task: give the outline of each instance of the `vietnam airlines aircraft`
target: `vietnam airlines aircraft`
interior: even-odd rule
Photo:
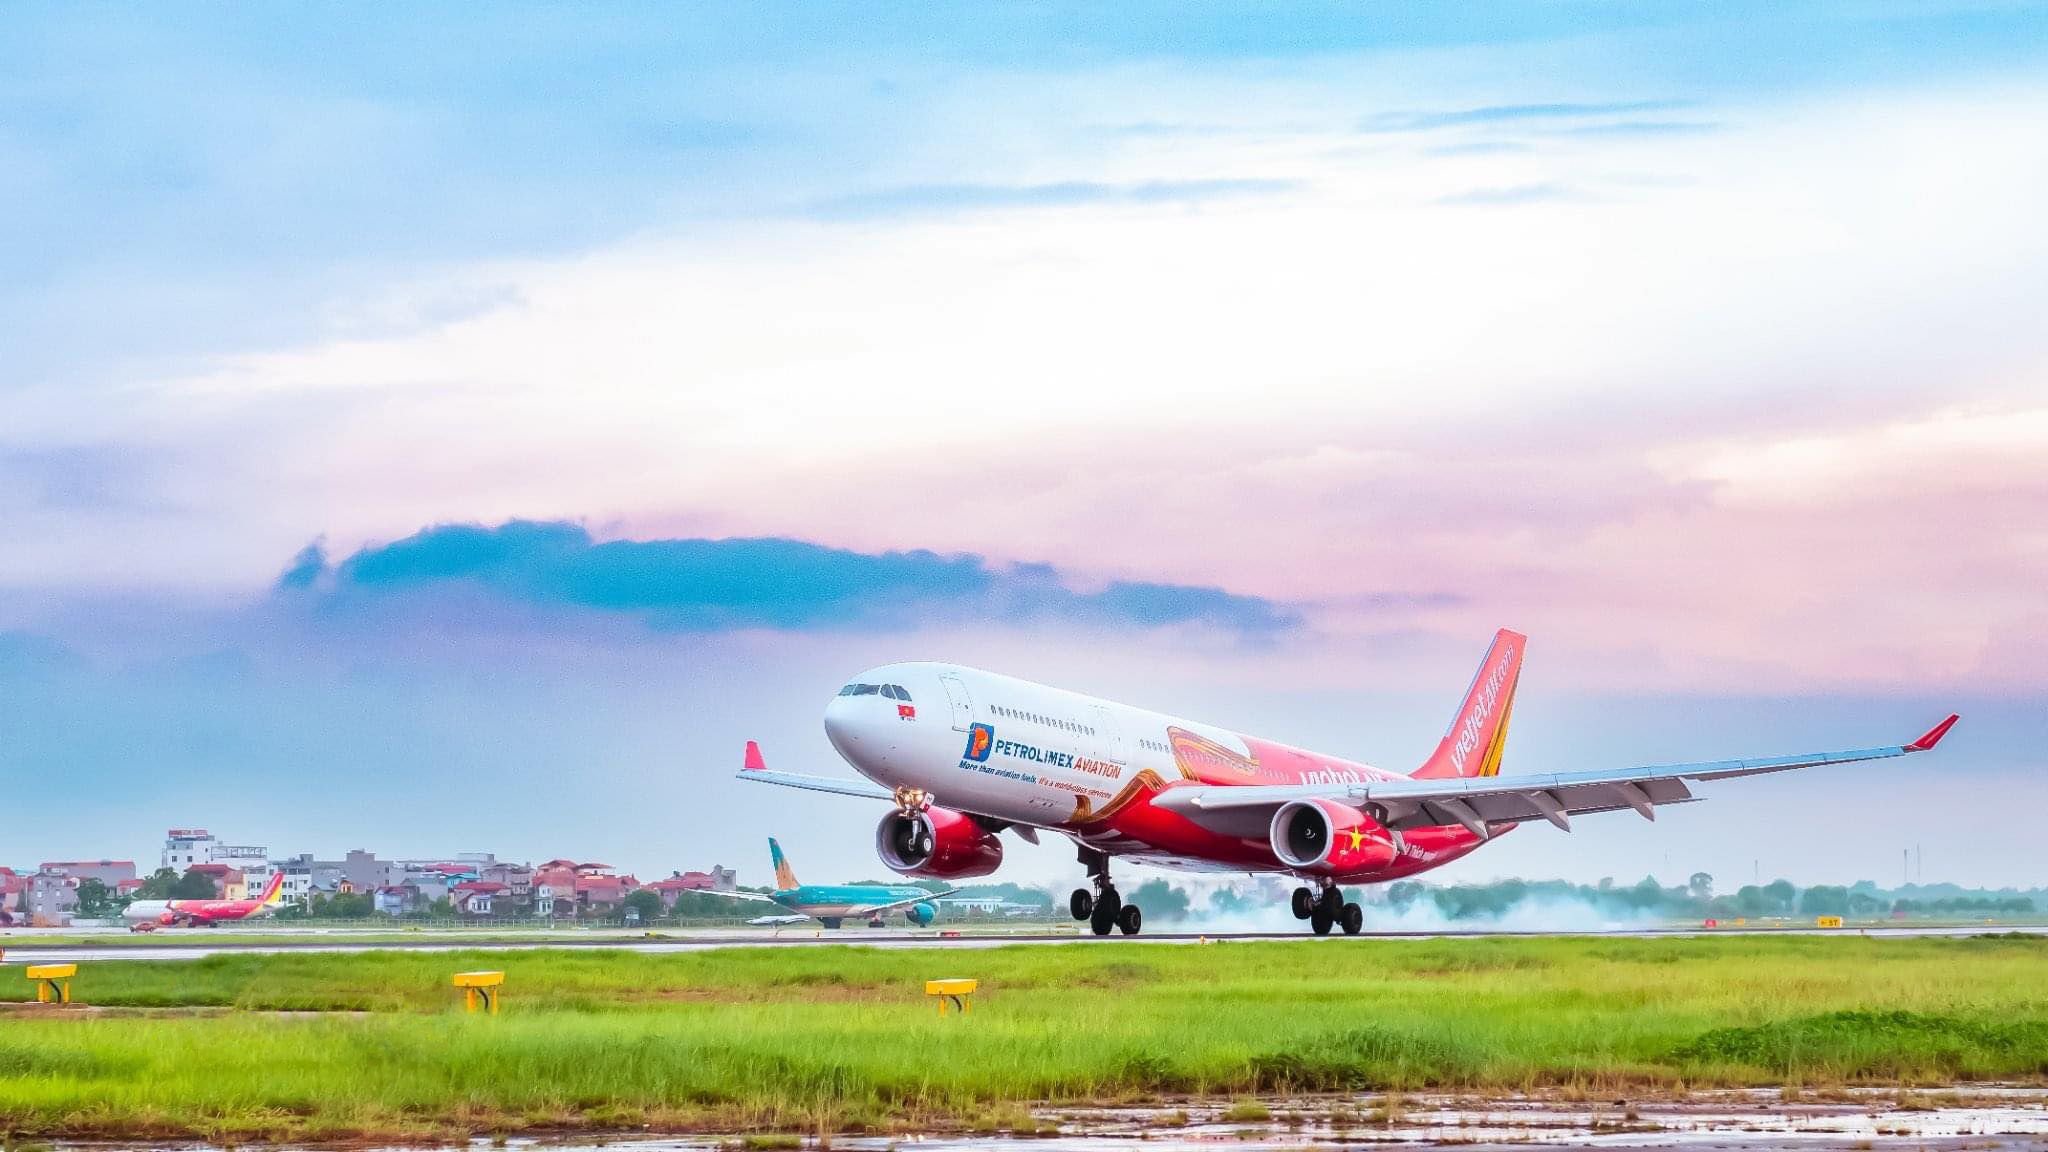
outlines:
[[[716,893],[734,898],[770,902],[790,911],[788,915],[768,915],[749,920],[748,924],[780,926],[816,919],[826,927],[837,929],[845,919],[864,919],[879,926],[883,913],[900,910],[911,924],[922,927],[931,924],[937,915],[936,900],[951,891],[937,892],[914,886],[839,885],[801,885],[775,838],[768,841],[776,880],[776,890],[771,894],[739,892]]]
[[[1541,819],[1569,832],[1573,816],[1626,809],[1654,821],[1656,807],[1693,800],[1690,783],[1929,751],[1958,719],[1953,714],[1910,744],[1804,755],[1533,775],[1498,774],[1527,638],[1503,629],[1497,633],[1448,730],[1426,763],[1408,775],[1242,735],[1233,731],[966,667],[939,663],[900,663],[872,669],[841,689],[825,710],[824,727],[834,747],[867,781],[769,772],[757,744],[749,742],[740,778],[890,802],[875,834],[879,857],[900,874],[950,880],[991,874],[1002,862],[1001,831],[1037,843],[1039,831],[1057,831],[1074,841],[1092,884],[1072,892],[1070,913],[1100,935],[1141,930],[1139,908],[1122,903],[1108,870],[1113,856],[1180,869],[1287,874],[1299,879],[1291,909],[1318,934],[1359,932],[1364,917],[1340,886],[1398,880],[1450,863],[1519,823]]]
[[[123,917],[133,924],[149,924],[199,926],[248,919],[267,914],[280,904],[284,874],[278,871],[273,873],[261,895],[255,899],[231,900],[207,899],[134,901],[124,910]]]

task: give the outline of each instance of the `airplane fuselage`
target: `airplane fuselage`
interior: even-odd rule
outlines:
[[[193,899],[134,901],[123,913],[125,919],[131,923],[154,922],[166,925],[181,924],[204,924],[239,921],[266,914],[269,910],[260,900],[219,900]]]
[[[862,775],[889,789],[919,791],[936,804],[997,822],[1055,829],[1103,853],[1181,869],[1236,872],[1293,871],[1276,856],[1263,816],[1220,831],[1150,803],[1162,790],[1184,781],[1210,785],[1336,784],[1403,779],[1398,773],[1249,736],[1203,723],[960,665],[912,661],[865,671],[828,704],[825,729],[836,750]],[[1393,837],[1396,849],[1391,863],[1337,878],[1351,883],[1393,880],[1439,866],[1468,853],[1484,841],[1462,826],[1413,828]]]
[[[937,898],[925,889],[913,887],[861,885],[805,885],[772,893],[769,899],[793,912],[821,920],[868,916],[877,905],[892,905],[908,899],[931,904]]]

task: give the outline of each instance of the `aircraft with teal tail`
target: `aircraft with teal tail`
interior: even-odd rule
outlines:
[[[775,891],[769,894],[737,892],[725,894],[737,898],[770,902],[788,910],[789,914],[758,917],[748,923],[763,925],[791,924],[815,919],[828,928],[838,928],[845,919],[863,919],[880,926],[884,914],[900,910],[911,924],[923,928],[937,919],[937,900],[953,891],[934,892],[915,886],[852,885],[801,885],[778,842],[772,836],[768,841],[775,874]]]

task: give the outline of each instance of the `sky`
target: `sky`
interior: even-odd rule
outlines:
[[[765,881],[768,834],[819,877],[877,876],[868,805],[746,788],[729,778],[749,737],[784,769],[841,774],[818,714],[853,672],[897,658],[968,662],[1403,770],[1427,756],[1495,627],[1532,637],[1504,771],[1548,771],[1902,743],[1953,709],[1965,716],[1938,756],[1702,787],[1709,803],[1511,835],[1439,875],[1890,881],[1913,845],[1929,882],[2043,884],[2027,825],[1994,814],[2048,806],[2048,227],[2048,11],[2036,3],[1735,3],[1721,5],[1546,3],[495,7],[30,6],[9,11],[0,45],[0,727],[0,781],[15,798],[0,861],[155,856],[164,827],[198,825],[282,852],[597,858],[650,875],[720,863]],[[1065,886],[1078,876],[1069,849],[1015,845],[1001,878]]]

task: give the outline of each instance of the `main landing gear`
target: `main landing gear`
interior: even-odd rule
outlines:
[[[1136,935],[1142,927],[1142,912],[1136,905],[1123,903],[1108,874],[1108,857],[1106,853],[1084,848],[1080,852],[1080,861],[1089,867],[1093,888],[1077,888],[1071,893],[1069,908],[1071,916],[1078,921],[1087,921],[1094,935],[1106,936],[1114,929],[1125,935]]]
[[[1318,892],[1306,886],[1297,887],[1292,894],[1291,908],[1296,919],[1309,920],[1312,931],[1317,935],[1328,935],[1333,926],[1340,926],[1346,935],[1357,935],[1363,928],[1363,911],[1357,903],[1345,901],[1341,888],[1334,884],[1323,884]]]

